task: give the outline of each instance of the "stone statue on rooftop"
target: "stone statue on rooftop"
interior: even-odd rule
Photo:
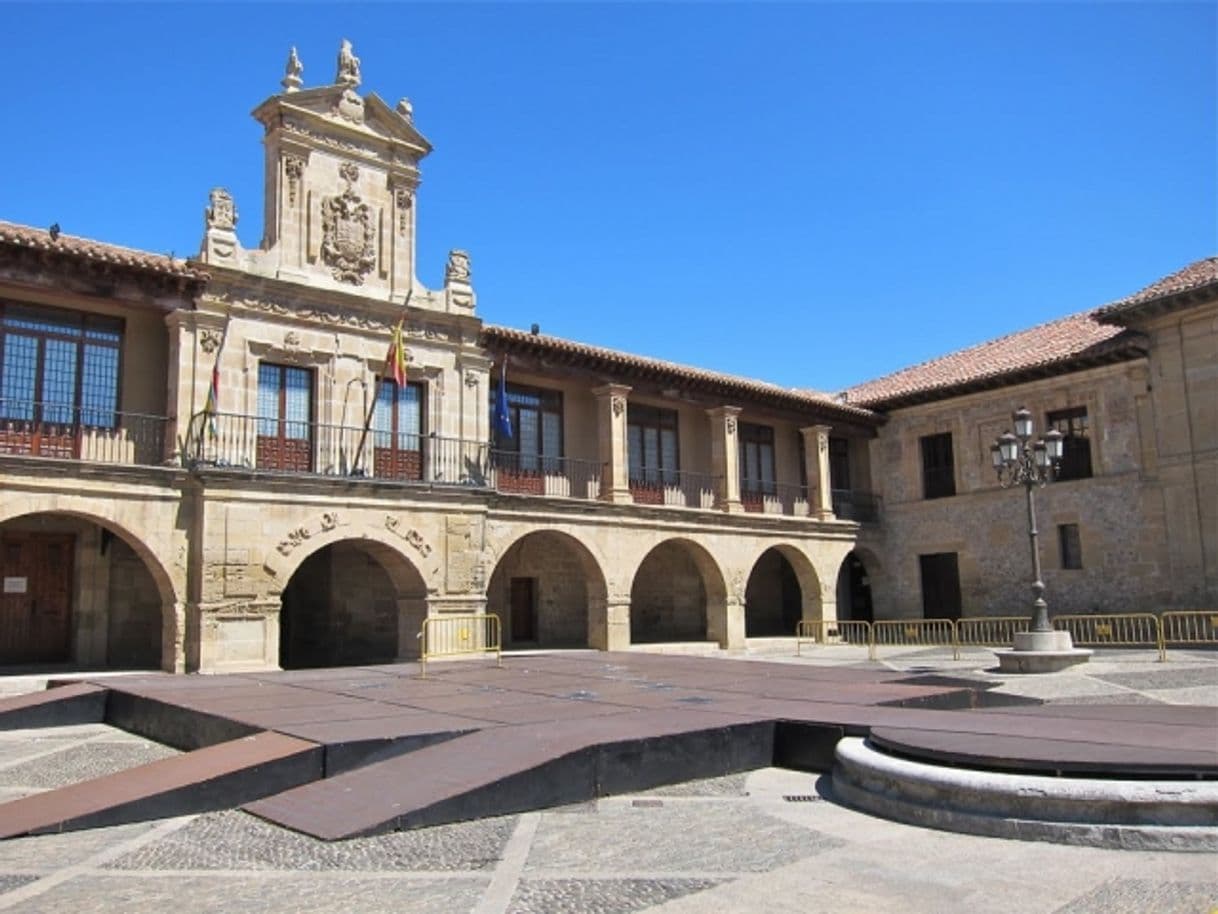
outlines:
[[[353,54],[351,41],[342,39],[337,65],[336,84],[343,85],[353,89],[361,84],[360,65],[360,59]]]
[[[285,76],[281,83],[286,92],[294,92],[299,90],[302,85],[301,75],[303,71],[303,66],[297,53],[297,49],[293,46],[290,51],[285,70]]]

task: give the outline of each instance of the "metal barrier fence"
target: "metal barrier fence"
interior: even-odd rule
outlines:
[[[956,639],[956,629],[954,619],[907,619],[877,621],[872,624],[873,654],[878,646],[950,646],[953,651],[953,659],[959,659],[959,645]]]
[[[420,661],[421,677],[426,678],[427,662],[434,658],[494,652],[498,666],[502,666],[502,654],[499,616],[492,614],[436,615],[425,619],[418,637],[420,644]]]
[[[823,645],[843,645],[868,646],[869,659],[874,659],[874,641],[872,635],[872,626],[870,622],[858,620],[828,621],[821,620],[801,620],[797,623],[796,634],[796,652],[799,656],[801,645],[806,642]]]
[[[1028,631],[1030,624],[1029,616],[1021,617],[964,617],[956,620],[956,643],[961,646],[992,647],[1010,646],[1013,642],[1015,633]]]
[[[876,659],[878,647],[952,647],[954,659],[960,659],[960,647],[999,647],[1012,645],[1016,633],[1027,631],[1031,625],[1028,617],[964,617],[957,620],[935,619],[880,620],[875,622],[802,620],[796,626],[796,652],[799,656],[802,644],[867,646],[869,659]],[[1165,661],[1167,645],[1218,645],[1218,610],[1191,610],[1154,613],[1063,615],[1052,618],[1054,629],[1069,631],[1075,645],[1090,647],[1144,647],[1156,649],[1159,661]]]
[[[1151,613],[1107,614],[1063,615],[1052,618],[1052,623],[1055,629],[1068,631],[1074,644],[1078,646],[1093,647],[1097,646],[1152,647],[1158,651],[1160,660],[1166,660],[1159,617]]]
[[[1164,654],[1167,644],[1182,645],[1218,645],[1218,610],[1184,610],[1182,611],[1165,611],[1160,618],[1160,635]]]

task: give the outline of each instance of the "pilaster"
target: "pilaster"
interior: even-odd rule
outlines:
[[[623,385],[608,384],[591,390],[597,401],[597,415],[599,458],[602,465],[602,479],[600,500],[613,503],[629,503],[633,501],[629,489],[627,447],[627,398],[631,388]]]
[[[711,458],[712,473],[716,478],[716,508],[729,513],[743,513],[740,495],[738,429],[738,419],[741,409],[732,405],[707,410],[710,426]]]

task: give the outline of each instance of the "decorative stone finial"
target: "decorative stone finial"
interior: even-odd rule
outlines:
[[[216,187],[209,193],[209,206],[205,213],[206,228],[211,229],[218,229],[230,231],[234,230],[238,218],[233,198],[225,188]]]
[[[297,49],[293,46],[290,51],[285,70],[285,75],[281,83],[286,94],[298,91],[302,85],[301,75],[303,71],[303,66],[297,53]]]
[[[450,250],[445,272],[445,285],[449,286],[455,283],[469,285],[471,280],[470,260],[468,252],[460,250]]]
[[[409,123],[413,121],[413,106],[409,98],[404,97],[397,102],[396,111]]]
[[[359,86],[361,82],[360,67],[360,59],[353,54],[351,42],[346,39],[342,39],[337,65],[336,84],[354,88]]]

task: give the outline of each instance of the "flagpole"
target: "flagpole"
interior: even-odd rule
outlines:
[[[355,475],[359,469],[364,447],[374,415],[379,394],[379,384],[374,376],[373,394],[370,407],[367,413],[355,454],[351,475]],[[394,331],[394,340],[399,348],[402,342],[401,329],[413,290],[413,286],[408,292],[403,303],[403,313]],[[398,359],[404,356],[399,351]]]

